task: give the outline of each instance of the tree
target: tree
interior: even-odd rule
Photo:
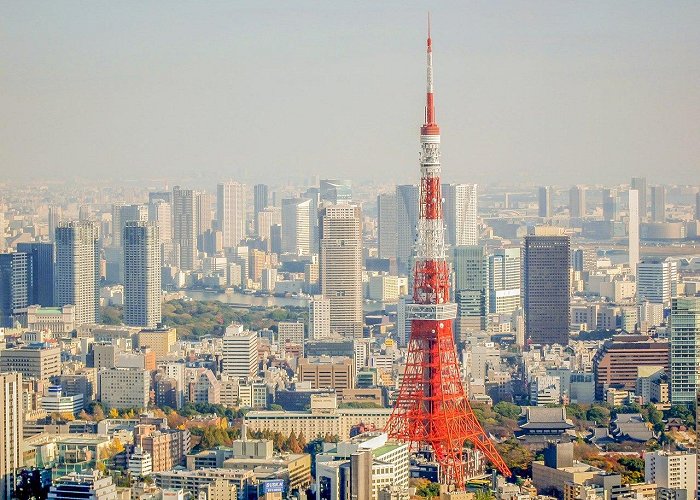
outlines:
[[[511,419],[516,419],[520,416],[522,412],[521,407],[512,403],[504,401],[501,401],[493,407],[494,412],[495,412],[503,417]]]
[[[287,450],[293,453],[300,453],[303,451],[303,447],[300,444],[297,437],[293,430],[289,436],[285,444]]]
[[[114,408],[111,408],[109,412],[109,418],[114,419],[120,418],[119,417],[119,413],[118,409]]]
[[[508,466],[515,474],[522,475],[526,475],[530,467],[533,460],[533,455],[531,451],[520,444],[514,437],[502,443],[497,443],[496,447],[502,457]]]
[[[440,497],[440,487],[439,483],[433,483],[426,479],[420,479],[414,482],[416,489],[416,495],[427,498]]]
[[[586,414],[587,420],[596,422],[599,425],[609,425],[611,413],[610,410],[603,406],[593,405],[588,410]]]
[[[93,414],[94,420],[97,422],[101,421],[105,419],[105,416],[103,407],[99,404],[95,404]]]

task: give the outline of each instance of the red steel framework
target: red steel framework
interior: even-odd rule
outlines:
[[[429,25],[427,44],[427,90],[425,123],[421,128],[421,172],[419,221],[414,270],[413,303],[407,306],[407,314],[411,321],[411,330],[406,365],[398,397],[386,429],[391,437],[411,444],[413,449],[431,448],[440,468],[440,482],[461,491],[465,486],[465,446],[469,443],[484,454],[489,461],[505,476],[511,476],[510,471],[479,423],[470,405],[463,386],[453,334],[453,321],[456,316],[456,305],[450,301],[450,269],[445,253],[439,155],[440,131],[435,119],[432,66],[432,44]]]

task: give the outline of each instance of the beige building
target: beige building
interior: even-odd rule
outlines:
[[[201,497],[197,497],[202,499],[201,495],[205,495],[205,500],[238,500],[237,489],[235,485],[222,478],[217,478],[209,484],[200,488],[199,493]]]
[[[157,359],[162,359],[169,355],[171,350],[177,341],[177,333],[175,328],[158,328],[154,329],[143,329],[136,334],[137,348],[148,347],[155,353]]]
[[[75,319],[75,307],[72,305],[65,305],[62,307],[42,307],[38,305],[32,305],[27,308],[27,326],[28,330],[37,331],[42,331],[47,330],[55,334],[67,333],[72,331],[76,328]]]
[[[363,328],[362,237],[361,210],[359,206],[347,205],[332,205],[320,209],[320,273],[321,293],[331,301],[330,318],[331,328],[341,334],[350,337],[361,337]]]
[[[22,375],[18,373],[0,373],[0,428],[2,432],[2,453],[0,453],[0,498],[13,498],[12,486],[14,482],[12,477],[16,470],[23,465],[22,441],[23,437],[22,382]]]
[[[308,441],[320,436],[337,435],[341,439],[349,439],[351,428],[360,424],[368,428],[383,429],[391,414],[391,408],[361,409],[338,408],[335,394],[320,394],[311,396],[311,409],[307,411],[294,412],[280,411],[252,411],[246,414],[246,421],[249,429],[254,431],[261,430],[267,430],[288,435],[293,431],[298,435],[301,431]]]
[[[152,458],[152,472],[166,471],[182,464],[190,448],[190,436],[189,431],[185,430],[162,428],[159,424],[138,424],[134,431],[134,444],[141,447],[143,451],[149,453]]]
[[[150,392],[150,379],[149,372],[143,369],[127,368],[114,368],[102,370],[98,373],[99,398],[102,403],[109,408],[126,409],[136,408],[137,409],[148,407]]]
[[[344,389],[352,389],[355,385],[355,369],[353,361],[349,358],[345,357],[341,357],[319,356],[321,357],[303,358],[299,360],[297,374],[299,382],[309,382],[312,389],[333,389],[341,395]]]
[[[45,347],[42,345],[4,349],[0,353],[0,372],[20,372],[24,378],[33,378],[39,380],[47,380],[51,377],[60,375],[61,371],[60,355],[62,350],[58,347]]]

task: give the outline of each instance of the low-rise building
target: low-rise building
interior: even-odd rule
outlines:
[[[251,430],[267,430],[275,432],[280,432],[284,435],[289,435],[292,431],[298,434],[302,432],[308,441],[320,436],[336,435],[343,439],[348,439],[352,428],[363,424],[368,427],[384,428],[391,414],[391,408],[338,408],[336,394],[311,394],[311,409],[307,411],[252,411],[246,414],[246,420]]]

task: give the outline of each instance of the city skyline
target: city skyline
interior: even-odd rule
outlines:
[[[38,8],[30,2],[11,5],[4,26],[9,35],[0,56],[13,71],[2,75],[2,104],[12,118],[0,144],[0,169],[6,179],[85,177],[91,179],[162,178],[173,183],[191,175],[254,182],[296,179],[317,175],[334,178],[339,171],[356,180],[378,180],[378,175],[397,183],[415,181],[411,123],[420,118],[408,103],[420,103],[418,44],[412,34],[421,29],[429,7],[440,32],[442,100],[440,121],[446,125],[444,156],[455,167],[445,182],[528,181],[560,184],[604,181],[613,171],[618,180],[644,174],[652,182],[680,182],[694,171],[698,150],[694,135],[700,63],[692,56],[700,7],[691,3],[644,3],[643,9],[599,3],[584,6],[547,3],[533,7],[509,2],[496,5],[429,4],[316,7],[306,2],[282,9],[272,4],[173,6],[164,18],[159,3],[106,5],[84,10],[69,2]],[[311,149],[306,138],[307,130],[314,129],[320,141]],[[370,158],[360,144],[374,151]]]

